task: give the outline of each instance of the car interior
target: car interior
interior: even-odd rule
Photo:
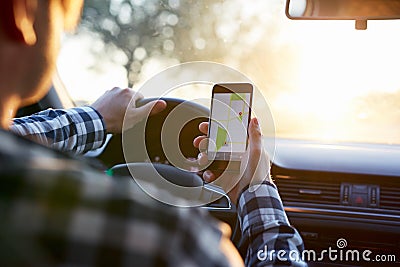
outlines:
[[[330,248],[365,251],[370,250],[373,255],[381,255],[382,266],[400,266],[400,139],[397,135],[397,140],[370,142],[365,138],[344,140],[293,137],[277,134],[275,138],[275,153],[272,158],[271,174],[279,190],[289,220],[301,234],[307,250],[317,251],[317,259],[322,250]],[[148,165],[156,166],[157,171],[168,181],[184,186],[206,186],[198,174],[176,168],[170,164],[161,143],[162,130],[167,117],[177,106],[185,104],[180,111],[193,119],[183,124],[180,120],[170,122],[173,128],[179,128],[179,146],[175,150],[188,158],[197,158],[199,151],[192,145],[193,139],[201,134],[198,128],[199,123],[209,121],[210,107],[198,104],[179,97],[162,96],[167,103],[167,108],[160,113],[150,117],[122,134],[109,135],[105,144],[100,148],[89,152],[84,156],[100,163],[103,167],[102,171],[112,170],[114,175],[130,176],[128,165],[144,172]],[[400,18],[399,1],[372,1],[350,0],[346,1],[308,0],[301,1],[292,0],[284,2],[279,0],[281,16],[292,23],[308,20],[318,23],[323,23],[327,20],[334,20],[333,23],[345,20],[356,24],[347,24],[350,29],[355,35],[360,31],[369,31],[375,20],[390,20]],[[225,193],[212,188],[219,195],[219,199],[201,207],[208,210],[215,217],[228,223],[233,230],[232,240],[237,246],[241,237],[236,216],[236,208]],[[20,109],[17,116],[25,116],[49,108],[66,108],[74,105],[69,96],[68,88],[56,84],[44,98],[36,104]],[[351,260],[330,260],[326,258],[322,261],[315,259],[308,262],[309,266],[370,266],[378,263],[376,258],[370,262]],[[85,23],[91,23],[89,13],[94,19],[102,13],[101,9],[93,16],[95,1],[87,1]],[[399,133],[396,129],[400,117],[396,119],[385,125],[384,131]],[[143,5],[143,1],[109,1],[115,13],[117,2],[121,5],[135,3]],[[127,141],[133,156],[127,161],[124,155],[123,139]],[[161,1],[163,5],[170,5],[173,13],[180,1]],[[380,9],[383,13],[376,14],[374,7],[378,2],[386,7]],[[357,4],[366,7],[361,13],[353,13],[349,10],[357,10]],[[136,104],[140,106],[156,98],[147,97]],[[135,140],[145,140],[145,147],[136,146]],[[195,5],[192,1],[181,1],[180,6]],[[236,1],[238,5],[253,5],[244,1]],[[400,103],[397,100],[397,109],[392,111],[399,115]],[[363,12],[369,9],[374,11],[373,15]],[[338,246],[340,238],[347,244]],[[129,16],[145,16],[134,12]],[[309,122],[306,127],[318,127]],[[110,27],[105,19],[103,24]],[[386,117],[386,112],[378,115]],[[339,10],[348,10],[342,14]],[[165,42],[164,49],[169,47]],[[213,1],[205,1],[211,5]],[[120,21],[124,18],[120,13]],[[398,35],[395,31],[391,35]],[[385,14],[385,10],[391,11]]]

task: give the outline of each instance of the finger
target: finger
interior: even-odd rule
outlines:
[[[165,101],[159,100],[154,100],[156,101],[152,101],[140,107],[136,108],[136,113],[138,117],[144,119],[146,116],[155,114],[162,111],[164,108],[165,110],[166,105]]]
[[[197,161],[198,161],[199,166],[205,166],[207,165],[209,161],[208,162],[208,157],[206,153],[199,153]]]
[[[162,111],[167,107],[167,103],[163,100],[157,100],[154,105],[152,109],[151,110],[150,115],[154,115]]]
[[[222,235],[228,238],[230,238],[232,234],[232,232],[231,227],[227,223],[219,221],[218,227],[222,233]]]
[[[200,132],[205,133],[203,134],[208,134],[208,125],[209,123],[207,122],[203,122],[199,124],[199,128]]]
[[[257,152],[261,151],[262,147],[262,136],[261,131],[257,118],[252,118],[249,125],[249,131],[248,129],[249,134],[250,154],[250,156],[253,152]]]
[[[215,180],[216,178],[216,177],[210,170],[206,170],[203,174],[203,178],[205,182],[206,181],[208,183],[209,183]]]
[[[249,135],[249,147],[247,152],[246,153],[246,159],[241,163],[245,166],[241,166],[245,168],[245,173],[244,175],[250,179],[250,182],[252,178],[259,164],[261,152],[262,152],[262,140],[261,131],[256,118],[253,118],[250,122],[248,131]]]
[[[253,118],[250,125],[249,130],[250,147],[249,164],[249,171],[247,175],[251,176],[250,185],[254,190],[257,190],[251,186],[258,185],[271,176],[269,176],[270,168],[269,159],[263,147],[262,140],[262,136],[260,127],[256,118]]]
[[[193,141],[193,144],[195,148],[199,148],[200,147],[200,143],[205,139],[207,138],[207,137],[203,135],[204,136],[200,136],[196,137]]]
[[[203,167],[207,166],[208,160],[207,155],[203,153],[199,153],[197,159],[190,158],[186,158],[185,161],[185,163],[187,166],[199,168],[197,167]],[[205,168],[201,169],[202,170]]]
[[[200,152],[206,152],[208,147],[209,140],[211,139],[207,138],[204,138],[206,139],[201,140],[199,144],[199,148],[198,148]]]
[[[199,136],[195,138],[193,142],[194,147],[198,148],[200,151],[201,152],[205,152],[207,150],[208,144],[209,139],[205,136]]]

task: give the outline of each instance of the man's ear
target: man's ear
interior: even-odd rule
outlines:
[[[29,45],[33,45],[37,42],[36,33],[34,27],[35,17],[36,19],[37,4],[37,0],[12,0],[13,4],[13,11],[14,23],[17,31],[20,33],[21,39],[25,44]]]

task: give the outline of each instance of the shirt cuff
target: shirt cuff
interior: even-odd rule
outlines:
[[[276,223],[289,225],[288,219],[284,210],[283,205],[276,186],[267,181],[262,182],[264,183],[251,186],[244,191],[240,196],[238,203],[238,215],[241,228],[243,233],[253,226],[258,225],[267,225],[271,223],[276,224]]]
[[[107,130],[106,132],[106,127],[105,122],[103,117],[96,109],[91,106],[85,106],[83,107],[78,107],[77,109],[81,108],[79,109],[94,111],[95,115],[91,115],[94,120],[99,120],[101,123],[101,130],[104,131],[104,135],[105,137]]]
[[[76,126],[77,136],[82,138],[78,138],[77,149],[79,153],[84,153],[91,150],[96,149],[100,147],[105,143],[106,139],[106,132],[104,120],[100,113],[96,110],[88,105],[84,107],[79,107],[73,108],[68,110],[68,114],[72,117],[72,121],[74,121]]]

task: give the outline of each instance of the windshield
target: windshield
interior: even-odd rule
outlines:
[[[367,31],[354,30],[354,21],[292,21],[285,16],[283,0],[237,0],[215,1],[168,0],[114,0],[102,1],[88,0],[85,5],[82,24],[74,35],[65,36],[58,66],[60,76],[70,94],[77,104],[91,103],[106,90],[116,86],[123,87],[130,86],[134,87],[165,68],[180,63],[199,60],[218,62],[239,70],[251,79],[263,93],[269,104],[274,118],[277,137],[302,139],[400,144],[400,76],[398,68],[400,60],[400,21],[369,21]],[[208,91],[191,90],[178,90],[174,96],[185,98],[211,96],[211,86]],[[262,118],[262,110],[256,114]]]

